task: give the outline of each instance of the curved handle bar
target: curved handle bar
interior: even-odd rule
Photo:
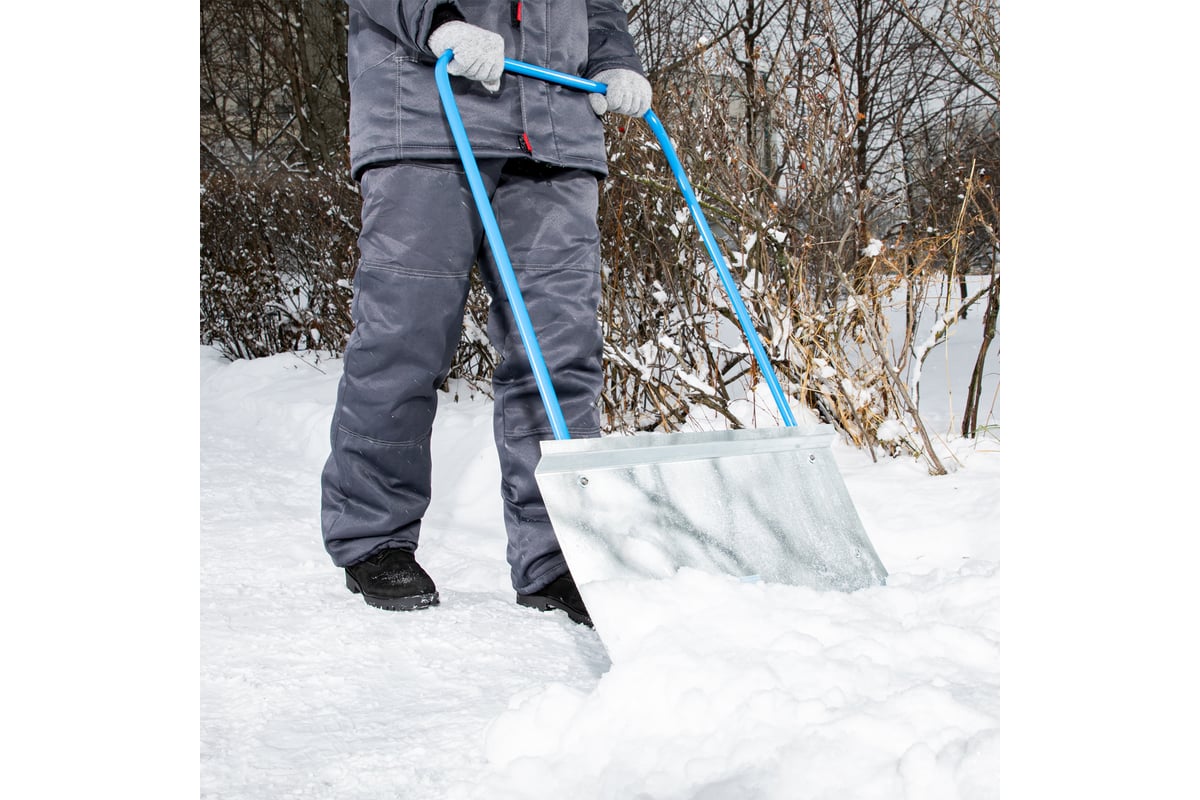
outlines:
[[[556,439],[570,439],[552,384],[487,195],[450,86],[447,66],[454,56],[448,49],[438,60],[435,71],[439,93],[490,245],[523,343]],[[797,424],[775,372],[723,255],[709,226],[668,134],[654,111],[649,109],[642,117],[654,134],[666,158],[745,336],[776,403],[785,426],[794,428]],[[543,67],[505,58],[505,71],[592,93],[606,94],[608,88],[605,84]]]

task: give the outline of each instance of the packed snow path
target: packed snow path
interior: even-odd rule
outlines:
[[[212,798],[530,798],[563,795],[579,798],[986,798],[999,796],[999,446],[954,443],[959,470],[936,480],[912,460],[873,463],[860,451],[834,449],[865,526],[891,575],[887,586],[848,595],[738,581],[689,571],[611,598],[627,607],[630,626],[617,653],[607,653],[594,633],[564,618],[515,606],[505,563],[489,403],[475,397],[442,404],[435,433],[435,499],[423,531],[420,560],[439,584],[441,606],[416,613],[373,610],[347,591],[320,544],[318,483],[340,362],[282,356],[232,364],[201,348],[201,796]]]

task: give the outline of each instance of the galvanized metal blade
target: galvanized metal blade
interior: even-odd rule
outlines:
[[[864,529],[829,449],[834,434],[830,425],[811,427],[646,435],[542,442],[543,457],[535,473],[566,560],[587,603],[589,584],[597,581],[668,577],[684,566],[712,573],[824,589],[851,591],[884,583],[887,573]]]

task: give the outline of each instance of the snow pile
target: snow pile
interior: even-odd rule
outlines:
[[[596,798],[997,797],[996,771],[998,764],[998,569],[992,564],[971,561],[955,573],[900,577],[888,587],[844,595],[785,586],[741,583],[735,579],[684,571],[675,579],[606,586],[605,609],[618,608],[631,625],[610,650],[614,665],[589,692],[556,684],[511,699],[510,708],[489,727],[486,752],[491,768],[466,797],[536,798],[561,794]]]
[[[489,402],[465,393],[441,403],[434,436],[434,502],[426,519],[419,558],[440,585],[441,606],[406,615],[375,611],[347,591],[319,542],[319,483],[340,362],[287,355],[232,364],[201,348],[201,796],[225,798],[528,798],[566,795],[582,800],[761,798],[990,798],[999,794],[999,445],[951,441],[953,475],[932,479],[915,460],[872,461],[867,454],[835,443],[834,454],[872,541],[891,574],[887,586],[844,595],[685,571],[662,581],[613,582],[598,586],[606,617],[627,620],[618,631],[606,631],[609,652],[593,631],[516,605],[507,579]]]

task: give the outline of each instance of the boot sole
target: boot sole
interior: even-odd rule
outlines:
[[[346,572],[346,586],[354,594],[361,595],[367,605],[376,608],[393,611],[406,611],[417,610],[440,604],[438,592],[395,598],[385,598],[369,595],[363,592],[357,582],[350,574]]]
[[[573,622],[590,627],[594,627],[590,617],[585,616],[550,598],[538,595],[522,595],[518,594],[515,599],[518,605],[535,609],[542,612],[557,610],[564,611]]]

